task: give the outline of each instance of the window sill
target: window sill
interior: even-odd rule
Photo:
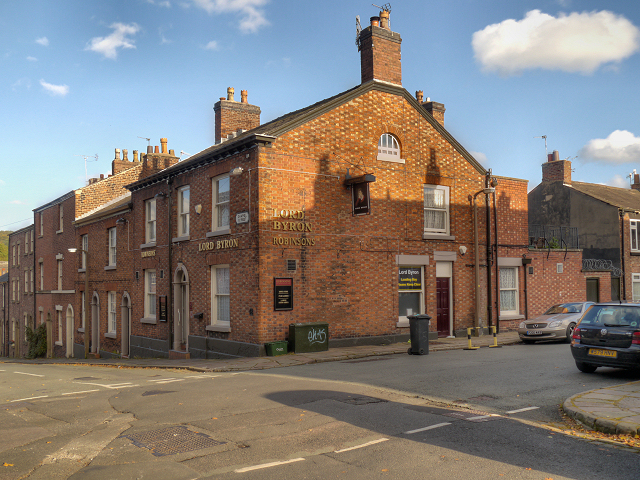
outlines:
[[[81,327],[82,328],[78,328],[77,331],[77,332],[82,333],[86,332],[85,331],[85,329]]]
[[[61,346],[64,344],[60,341],[56,341],[53,343],[57,346]]]
[[[221,229],[211,232],[206,233],[206,238],[224,235],[229,234],[231,233],[229,227],[226,228],[222,229]]]
[[[214,324],[216,325],[207,325],[205,328],[206,331],[219,332],[227,332],[225,333],[231,332],[231,328],[230,325]]]
[[[630,255],[633,256],[640,256],[640,251],[630,251]]]
[[[523,319],[526,317],[523,315],[515,315],[511,314],[513,315],[499,315],[499,320],[516,320]]]
[[[427,233],[423,233],[423,237],[422,235],[423,240],[449,240],[453,241],[455,240],[455,236],[447,235],[443,234]]]
[[[113,265],[114,266],[105,266],[104,269],[105,271],[116,270],[117,266]]]
[[[144,244],[141,244],[140,247],[141,249],[154,247],[156,246],[156,242],[154,240],[153,242],[149,242]]]
[[[396,323],[396,327],[399,328],[408,328],[410,325],[408,319],[405,317],[401,317],[403,318],[399,318],[398,322]]]
[[[78,268],[78,273],[85,273],[86,271],[86,269],[84,268],[80,268],[79,270]]]
[[[186,241],[190,240],[190,235],[185,235],[173,238],[172,237],[172,242],[175,243],[179,242]]]
[[[57,294],[75,294],[75,290],[53,290],[48,293]],[[41,291],[40,293],[47,293],[42,291]]]
[[[108,332],[104,334],[105,339],[106,338],[110,338],[115,339],[117,336],[117,334],[115,333]]]
[[[140,319],[140,322],[144,324],[151,324],[155,325],[157,322],[156,318],[154,317],[145,317]]]
[[[56,234],[62,234],[63,232],[63,230],[58,230],[57,229]]]
[[[405,164],[405,160],[403,159],[398,158],[394,156],[389,156],[380,154],[377,156],[377,160],[380,161],[391,162],[396,163]]]

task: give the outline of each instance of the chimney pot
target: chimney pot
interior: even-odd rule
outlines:
[[[123,161],[129,161],[128,158],[128,149],[124,149],[122,150],[123,154]]]
[[[134,155],[133,160],[134,162],[138,162],[138,152],[139,154],[138,150],[133,150],[133,157]]]
[[[559,152],[556,150],[554,150],[553,153],[553,161],[559,161]]]
[[[241,103],[243,103],[247,104],[248,102],[248,94],[247,90],[241,90]]]
[[[153,146],[148,145],[147,148],[147,154],[149,154],[153,153]]]
[[[167,152],[167,138],[161,138],[161,144],[162,148],[161,152],[164,154],[168,153]]]
[[[390,12],[385,10],[381,11],[379,15],[380,19],[380,27],[386,29],[386,30],[390,30],[389,24],[389,20]]]
[[[374,17],[370,17],[370,20],[371,26],[379,26],[380,22],[380,17],[376,16],[372,16]]]
[[[227,100],[230,101],[235,101],[234,98],[234,91],[235,91],[233,87],[228,87],[227,92]]]
[[[100,180],[103,180],[104,178],[104,174],[100,174]]]
[[[416,98],[418,102],[418,103],[422,104],[423,102],[423,91],[421,90],[417,91],[416,92]]]
[[[153,152],[157,154],[160,153],[159,150],[159,146],[155,146],[155,151]]]
[[[174,156],[175,156],[175,152],[174,149],[170,149],[169,151],[169,155]]]
[[[115,156],[114,160],[120,160],[120,150],[121,149],[117,148],[115,150]]]

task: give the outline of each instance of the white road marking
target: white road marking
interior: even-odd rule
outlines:
[[[44,377],[44,375],[35,374],[22,372],[17,372],[16,370],[15,374],[20,374],[39,377]]]
[[[255,470],[267,468],[296,462],[303,461],[306,459],[304,458],[298,458],[290,460],[274,462],[238,469],[233,472],[238,473],[242,473]]]
[[[362,448],[389,440],[390,439],[384,438],[383,438],[369,442],[356,446],[339,450],[334,451],[334,453],[341,453],[353,450]]]
[[[404,432],[406,434],[412,434],[421,432],[441,427],[449,425],[452,423],[446,422],[445,423],[441,423],[422,428],[417,429]]]
[[[10,403],[24,401],[43,398],[48,398],[48,395],[45,395],[43,396],[30,397],[21,399],[11,400]]]
[[[504,412],[507,414],[511,414],[523,412],[533,410],[538,409],[541,407],[533,406],[532,407],[528,407],[510,411]]]
[[[155,379],[147,380],[150,382],[161,382],[169,380],[175,380],[175,377],[169,377],[165,378]]]
[[[118,384],[105,385],[103,384],[84,382],[75,382],[82,384],[98,386],[110,389],[115,389],[126,388],[135,387],[140,386],[136,384],[132,384],[129,382]]]
[[[157,384],[163,384],[177,382],[183,381],[186,379],[166,379],[168,380],[156,381],[154,382]]]
[[[492,417],[498,417],[501,415],[493,414],[488,414],[490,415],[477,416],[464,418],[465,420],[472,421],[480,420]]]
[[[93,390],[88,390],[84,391],[72,392],[63,393],[60,395],[68,395],[81,394],[95,392],[99,391],[99,389],[95,389]]]
[[[221,375],[196,375],[192,376],[188,376],[185,378],[216,378],[220,376]]]

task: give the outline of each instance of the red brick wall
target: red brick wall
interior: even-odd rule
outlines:
[[[26,334],[26,325],[34,329],[34,293],[31,282],[31,273],[35,274],[34,267],[34,253],[32,247],[32,236],[34,231],[33,224],[9,235],[8,253],[9,273],[8,283],[6,285],[8,292],[6,307],[9,320],[7,334],[11,334],[12,327],[11,322],[16,322],[15,343],[9,348],[8,355],[17,357],[26,356],[28,349]],[[27,291],[25,293],[25,272],[28,276]],[[15,287],[16,299],[13,301],[13,293]],[[28,317],[25,325],[25,313]],[[14,261],[14,249],[15,251],[15,264]],[[28,239],[24,238],[28,233]]]
[[[260,117],[261,111],[259,107],[245,103],[222,99],[214,105],[215,119],[215,142],[219,143],[221,139],[226,139],[228,134],[237,132],[239,129],[248,130],[252,129],[260,125]]]
[[[361,65],[361,83],[365,83],[374,79],[388,82],[399,85],[402,85],[401,60],[401,39],[399,34],[376,26],[370,26],[361,32],[360,39]]]
[[[571,184],[571,162],[566,160],[558,160],[554,161],[549,161],[542,164],[542,181],[562,181],[567,184]]]

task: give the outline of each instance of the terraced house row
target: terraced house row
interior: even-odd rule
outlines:
[[[361,82],[352,89],[262,124],[260,107],[250,104],[245,90],[237,102],[232,88],[214,105],[216,144],[181,162],[162,138],[161,145],[129,160],[127,151],[116,150],[111,173],[34,210],[34,225],[12,235],[10,249],[20,264],[10,263],[9,295],[25,287],[21,297],[11,297],[3,331],[5,355],[25,354],[25,327],[49,322],[52,355],[98,355],[220,358],[263,355],[265,343],[288,338],[290,324],[327,323],[329,346],[407,340],[411,314],[431,314],[431,337],[466,334],[467,327],[511,329],[527,316],[541,313],[552,302],[585,299],[587,276],[609,277],[611,272],[584,272],[580,249],[544,250],[529,247],[527,181],[495,175],[483,167],[444,127],[445,105],[425,98],[421,90],[412,95],[402,85],[400,35],[389,28],[389,12],[383,11],[359,35]]]

